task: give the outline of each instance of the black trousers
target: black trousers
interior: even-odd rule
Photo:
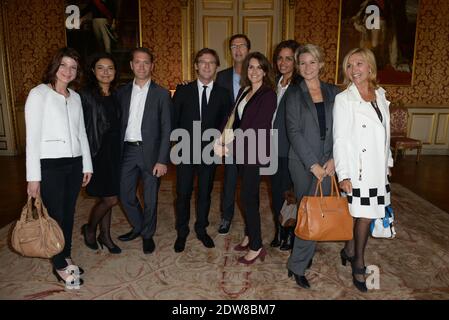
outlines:
[[[158,192],[160,184],[160,179],[155,176],[148,170],[144,156],[142,146],[135,146],[125,145],[121,172],[120,187],[120,199],[123,207],[130,222],[133,227],[133,231],[141,234],[142,238],[147,239],[152,238],[156,230],[157,218],[157,208]],[[142,179],[143,185],[143,192],[144,206],[143,211],[137,195],[137,188],[139,179]]]
[[[49,215],[58,222],[64,234],[65,246],[61,253],[54,256],[51,260],[54,268],[59,269],[65,268],[68,265],[65,259],[71,257],[72,237],[76,202],[81,186],[83,178],[82,165],[82,157],[75,158],[41,159],[41,183],[40,190],[43,203],[47,208]]]
[[[224,164],[224,178],[222,198],[222,218],[228,221],[232,221],[234,215],[235,201],[236,187],[237,189],[238,171],[236,164]]]
[[[177,183],[176,188],[177,192],[176,207],[176,229],[179,237],[186,237],[189,233],[190,207],[190,203],[193,190],[195,174],[198,176],[198,184],[197,201],[196,220],[194,228],[197,235],[204,235],[209,224],[208,218],[211,201],[211,191],[212,191],[216,165],[208,165],[202,164],[198,165],[188,164],[180,164],[176,166],[177,178]]]
[[[292,188],[292,183],[288,167],[288,158],[284,157],[278,157],[278,169],[276,173],[271,176],[271,182],[272,202],[274,214],[274,218],[275,224],[279,222],[279,217],[282,206],[284,202],[284,193]]]
[[[260,176],[259,167],[255,165],[238,165],[239,173],[241,177],[241,198],[245,222],[245,233],[249,238],[249,249],[257,251],[262,247],[261,226],[261,221],[259,207],[259,202]]]

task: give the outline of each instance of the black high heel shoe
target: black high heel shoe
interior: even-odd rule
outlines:
[[[305,289],[309,289],[310,287],[310,285],[307,279],[303,274],[303,276],[299,276],[289,269],[288,270],[288,276],[289,278],[293,276],[297,284],[301,287]]]
[[[87,240],[88,224],[84,224],[81,228],[81,233],[83,236],[85,245],[89,248],[93,250],[98,250],[98,246],[97,242],[91,243],[90,244]]]
[[[52,272],[55,276],[58,281],[63,283],[66,284],[67,284],[66,280],[63,279],[57,271],[55,267],[54,269],[53,267]],[[79,286],[83,285],[84,282],[82,278],[78,278],[79,284]]]
[[[356,275],[365,275],[366,273],[366,267],[360,268],[356,268],[353,263],[351,263],[352,271],[353,283],[354,285],[359,291],[364,292],[364,293],[368,291],[368,289],[365,281],[358,281],[355,276]]]
[[[340,252],[341,261],[343,266],[346,266],[346,262],[349,261],[351,264],[354,259],[354,256],[351,257],[347,255],[344,249],[343,248]]]
[[[97,239],[97,240],[100,245],[100,246],[102,250],[104,245],[105,246],[111,254],[120,254],[122,251],[119,247],[114,244],[113,245],[112,247],[107,246],[99,236]]]

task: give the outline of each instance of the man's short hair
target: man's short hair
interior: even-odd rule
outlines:
[[[148,48],[144,47],[136,47],[138,48],[134,48],[130,53],[130,60],[131,62],[134,58],[135,53],[139,52],[148,54],[150,58],[150,62],[153,63],[154,61],[154,56],[153,54]]]
[[[248,37],[244,34],[236,34],[232,36],[231,37],[229,41],[229,48],[231,48],[232,42],[234,40],[238,38],[241,38],[245,40],[247,47],[248,50],[252,49],[251,48],[251,43]]]
[[[220,62],[219,57],[217,53],[214,49],[206,48],[202,48],[204,49],[199,50],[196,55],[194,60],[194,64],[197,64],[199,60],[200,57],[205,54],[209,54],[213,55],[216,61],[217,68],[219,65],[220,67]]]

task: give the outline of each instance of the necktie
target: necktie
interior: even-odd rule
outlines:
[[[203,86],[202,98],[201,107],[201,118],[203,117],[205,109],[207,106],[207,98],[206,94],[207,86]]]

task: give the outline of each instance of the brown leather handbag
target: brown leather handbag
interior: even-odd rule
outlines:
[[[49,216],[47,210],[43,204],[39,196],[35,199],[33,207],[32,197],[28,198],[27,204],[23,207],[20,219],[17,222],[12,232],[11,243],[15,251],[24,256],[31,257],[50,258],[59,253],[63,250],[65,244],[63,232],[57,222]]]
[[[332,176],[332,187],[330,196],[323,196],[321,181],[316,186],[315,196],[303,196],[297,212],[297,224],[295,230],[295,235],[304,240],[325,241],[344,241],[353,239],[353,219],[349,212],[348,203],[346,197],[341,197],[336,181],[335,176]],[[320,194],[318,197],[318,190],[320,190]]]

